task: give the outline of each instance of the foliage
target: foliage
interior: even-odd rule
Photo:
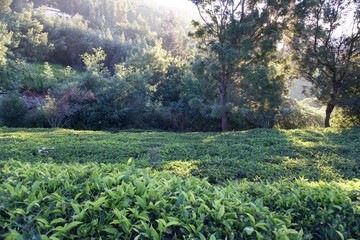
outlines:
[[[289,98],[284,101],[280,108],[279,114],[276,115],[275,120],[275,127],[282,129],[296,129],[316,127],[321,127],[324,121],[324,117],[314,112],[305,105],[301,104],[297,101]]]
[[[38,20],[34,18],[32,9],[28,10],[23,9],[25,10],[21,12],[16,12],[9,15],[8,28],[13,34],[12,38],[11,51],[14,55],[12,58],[22,58],[23,60],[38,61],[44,60],[46,56],[52,49],[52,44],[48,42],[48,33],[44,31],[44,27]]]
[[[271,129],[257,129],[244,132],[231,132],[227,134],[211,133],[177,133],[155,132],[122,132],[117,133],[64,130],[29,129],[19,130],[4,128],[1,133],[2,141],[2,147],[0,153],[0,159],[7,160],[14,159],[32,162],[30,163],[52,161],[58,163],[67,163],[68,159],[76,162],[125,163],[131,157],[135,158],[136,167],[152,167],[160,171],[170,172],[182,176],[190,176],[207,177],[209,181],[215,183],[229,180],[246,178],[252,180],[274,180],[278,179],[304,177],[312,181],[324,180],[351,179],[358,176],[360,171],[359,159],[360,139],[358,128],[325,130],[318,129],[312,130],[295,130],[287,131]],[[37,150],[45,147],[51,150],[46,154],[38,154]]]
[[[0,22],[0,66],[4,65],[6,62],[6,54],[8,50],[8,46],[11,42],[12,32],[9,32],[7,29],[7,25],[4,23]]]
[[[334,113],[334,117],[331,123],[333,125],[336,127],[344,127],[359,126],[360,124],[360,115],[359,108],[354,108],[358,106],[356,105],[353,106],[355,107],[348,107],[338,108]]]
[[[13,94],[0,99],[0,123],[1,121],[3,125],[10,127],[17,127],[22,125],[22,120],[28,109],[25,102],[18,96],[14,94]]]
[[[194,0],[193,2],[198,8],[202,23],[194,21],[194,25],[197,30],[191,35],[199,39],[200,47],[206,54],[210,64],[202,74],[207,76],[211,81],[215,81],[218,91],[217,99],[222,130],[227,131],[229,127],[229,116],[231,104],[237,101],[232,98],[242,94],[238,87],[244,79],[249,81],[254,80],[250,75],[262,75],[256,79],[254,85],[258,85],[262,80],[268,83],[260,83],[260,85],[271,85],[274,80],[270,75],[271,67],[269,66],[271,53],[276,50],[276,43],[280,38],[282,31],[285,16],[288,10],[288,1],[280,1],[276,2],[270,1],[263,2],[259,1],[248,1],[244,0],[236,1],[202,1]],[[265,102],[271,105],[277,105],[277,101],[269,98]],[[281,87],[280,91],[268,92],[274,95],[281,94]],[[255,92],[259,97],[263,94],[259,92]],[[266,115],[272,115],[268,113],[263,113]]]
[[[84,105],[88,102],[93,100],[93,96],[92,92],[85,92],[75,87],[71,88],[62,89],[61,92],[55,93],[46,96],[45,102],[40,108],[48,122],[51,128],[58,128],[66,126],[70,121],[72,116],[76,114],[76,112],[80,111],[83,105]]]
[[[344,94],[352,88],[356,86],[358,81],[359,55],[359,22],[359,5],[350,0],[330,1],[317,1],[299,1],[295,6],[295,18],[293,44],[295,51],[295,58],[298,64],[299,75],[304,77],[313,84],[313,94],[327,106],[326,110],[325,127],[330,127],[330,118],[335,106],[339,106]]]
[[[63,76],[63,67],[58,65],[51,65],[45,61],[43,64],[39,64],[29,63],[20,59],[6,61],[8,63],[1,67],[0,75],[3,79],[0,85],[6,92],[16,91],[26,93],[32,92],[33,93],[45,93],[52,87],[62,80]]]
[[[5,238],[55,238],[63,239],[95,237],[124,239],[135,238],[175,239],[192,238],[209,239],[213,238],[276,239],[341,239],[358,238],[360,234],[359,180],[360,132],[358,128],[284,131],[259,129],[246,132],[230,132],[225,134],[203,133],[188,133],[182,134],[140,131],[111,133],[87,131],[1,128],[0,135],[2,146],[0,153],[0,234]],[[208,183],[245,177],[250,180],[229,181],[216,185]],[[207,178],[201,180],[190,175]],[[327,183],[320,180],[336,180]],[[172,172],[182,177],[175,177]],[[312,179],[308,181],[301,176]]]
[[[298,180],[294,182],[252,183],[245,181],[224,186],[213,186],[206,181],[193,178],[183,179],[162,173],[155,173],[147,169],[137,169],[133,167],[116,164],[78,163],[55,165],[51,163],[33,164],[13,160],[6,162],[2,161],[0,197],[2,203],[0,233],[8,239],[17,238],[69,239],[91,237],[95,238],[140,239],[180,239],[187,238],[214,239],[225,238],[234,239],[238,237],[249,239],[270,238],[308,239],[315,238],[330,238],[335,239],[359,237],[359,206],[357,202],[359,182],[355,181],[324,183],[315,183]],[[46,154],[53,150],[44,148],[39,150],[39,154]]]
[[[245,0],[231,1],[192,1],[198,7],[205,24],[195,21],[195,29],[190,28],[189,19],[195,17],[186,15],[186,10],[177,13],[152,5],[151,1],[107,0],[62,0],[2,1],[0,8],[0,96],[4,98],[16,92],[24,101],[29,109],[16,126],[23,127],[53,127],[64,126],[77,129],[139,128],[144,129],[160,129],[174,131],[219,131],[223,128],[231,130],[277,127],[291,128],[316,126],[318,118],[297,104],[282,103],[287,90],[284,82],[293,76],[290,61],[290,49],[284,41],[293,43],[302,58],[307,46],[302,35],[295,31],[304,27],[311,32],[311,28],[306,28],[307,21],[299,21],[294,25],[284,26],[287,22],[302,14],[310,19],[316,6],[316,1],[311,1],[308,5],[300,1],[292,5],[287,1],[249,1]],[[349,73],[336,102],[345,118],[350,119],[356,126],[359,107],[358,65],[352,64]],[[185,35],[191,30],[198,41],[198,50],[195,42]],[[45,6],[53,6],[61,11],[55,13]],[[223,126],[218,122],[221,117]],[[339,115],[338,123],[343,118]]]
[[[13,0],[4,0],[0,2],[0,13],[5,13],[10,11],[11,9],[10,10],[10,5],[12,1]]]

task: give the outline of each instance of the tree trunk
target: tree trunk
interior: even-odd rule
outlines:
[[[228,131],[229,120],[228,119],[229,116],[227,108],[227,88],[225,83],[223,82],[222,81],[220,88],[220,104],[222,107],[222,115],[221,120],[222,132],[224,132]]]
[[[337,93],[339,89],[339,81],[336,80],[336,70],[334,73],[334,76],[332,80],[333,87],[333,91],[330,95],[330,99],[327,104],[326,110],[325,121],[325,128],[329,128],[330,126],[330,121],[331,115],[336,105],[337,95]]]
[[[228,115],[227,111],[225,112],[224,113],[222,117],[222,132],[227,132],[228,130]]]
[[[331,114],[333,111],[335,107],[335,105],[332,100],[327,104],[326,111],[325,124],[325,128],[329,128],[330,126],[330,122]]]

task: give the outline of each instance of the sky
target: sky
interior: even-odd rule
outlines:
[[[170,10],[174,11],[176,13],[180,14],[184,14],[187,16],[191,16],[190,18],[194,19],[198,19],[199,17],[198,11],[195,5],[189,0],[147,0],[145,1],[151,5],[149,6],[163,6]]]
[[[197,16],[198,14],[197,8],[195,6],[190,0],[148,0],[148,2],[152,5],[160,5],[168,8],[175,11],[177,10],[183,12],[189,12]]]
[[[165,6],[173,8],[177,8],[188,9],[195,8],[193,2],[192,4],[190,0],[151,0],[152,2]]]

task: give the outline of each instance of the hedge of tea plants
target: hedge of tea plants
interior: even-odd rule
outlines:
[[[96,163],[80,164],[23,163],[18,161],[2,162],[0,192],[0,235],[7,239],[339,239],[360,238],[360,224],[359,181],[329,182],[309,182],[303,179],[295,181],[255,182],[244,181],[213,185],[206,180],[193,177],[185,179],[166,173],[155,172],[150,169],[139,169],[134,165],[126,166],[119,164],[100,164]]]
[[[1,142],[0,155],[0,160],[8,160],[12,159],[34,163],[38,162],[67,163],[77,162],[82,163],[92,162],[105,163],[124,163],[132,157],[138,167],[150,167],[156,170],[170,172],[180,176],[194,176],[202,178],[207,177],[211,183],[217,183],[225,181],[245,178],[251,180],[275,180],[285,178],[297,178],[302,177],[314,181],[322,180],[327,181],[341,179],[360,178],[360,128],[335,129],[295,130],[284,131],[272,129],[258,129],[242,132],[216,133],[176,133],[139,131],[127,132],[107,132],[37,129],[18,129],[0,128],[0,138]]]
[[[118,132],[102,132],[36,129],[15,129],[1,128],[0,136],[0,238],[11,239],[360,239],[360,182],[359,178],[360,150],[360,128],[280,131],[276,130],[254,130],[246,132],[214,133]]]

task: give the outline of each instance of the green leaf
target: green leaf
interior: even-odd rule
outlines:
[[[179,225],[179,222],[177,221],[171,221],[169,222],[164,226],[169,227],[175,225]]]
[[[215,234],[213,234],[211,235],[209,240],[216,240],[216,238]]]
[[[139,196],[135,196],[136,199],[138,204],[139,204],[142,209],[146,209],[147,203],[146,205],[146,200],[142,198]]]
[[[45,225],[49,225],[48,221],[46,219],[40,218],[36,218],[36,222],[37,221]]]
[[[168,221],[173,222],[179,223],[180,221],[178,218],[169,216],[167,218]]]
[[[77,194],[76,195],[74,198],[75,201],[77,201],[77,199],[83,194],[81,192]]]
[[[160,240],[160,237],[156,230],[151,226],[150,229],[151,237],[152,235],[153,239]]]
[[[336,232],[339,236],[341,239],[342,240],[344,240],[345,239],[342,233],[336,230]]]
[[[26,214],[29,214],[30,210],[35,206],[40,207],[39,203],[38,205],[39,200],[36,200],[34,201],[28,205],[28,207],[26,209]]]
[[[225,227],[226,226],[228,230],[231,230],[231,227],[228,221],[224,220],[223,219],[222,223]]]
[[[4,183],[5,188],[9,190],[13,195],[17,195],[15,191],[14,187],[13,187],[9,184],[8,183]]]
[[[245,227],[244,230],[248,235],[250,235],[254,232],[254,228],[250,227]]]
[[[119,232],[116,228],[108,227],[102,230],[102,231],[115,235],[119,234]]]
[[[147,222],[151,222],[150,221],[149,217],[146,211],[144,211],[140,213],[137,217],[139,219],[143,220]]]
[[[206,240],[205,236],[201,233],[199,233],[200,240]]]
[[[253,215],[249,213],[245,213],[249,218],[251,220],[252,224],[255,224],[256,223],[255,219]]]
[[[268,230],[267,226],[268,227],[266,223],[260,222],[258,222],[255,226],[255,228],[259,228],[265,231],[267,231]]]
[[[68,221],[63,218],[58,218],[53,220],[50,222],[50,225],[58,224],[59,223],[64,223]]]
[[[157,219],[156,222],[158,222],[158,228],[160,232],[161,233],[165,231],[166,227],[165,228],[166,224],[166,221],[163,219]]]
[[[116,198],[117,197],[115,193],[116,192],[114,192],[109,189],[105,189],[106,193],[109,194],[112,198]]]
[[[24,210],[19,208],[18,208],[16,209],[15,209],[13,213],[16,214],[17,214],[25,216],[26,214]]]
[[[225,208],[223,204],[220,208],[220,209],[218,213],[218,219],[221,219],[223,216],[225,212]]]
[[[260,240],[264,238],[260,232],[256,231],[254,232],[256,232],[256,236],[258,240]]]
[[[81,214],[80,213],[80,211],[79,204],[72,202],[71,201],[71,205],[77,215]]]
[[[134,159],[133,157],[132,157],[128,159],[127,164],[130,165],[133,163]]]
[[[94,207],[94,210],[99,210],[101,205],[105,202],[106,202],[106,197],[102,197],[100,198],[94,202],[90,202],[88,203]]]
[[[83,223],[84,222],[77,221],[73,221],[75,222],[71,222],[71,223],[64,226],[63,231],[64,232],[68,232],[73,228],[74,228]]]
[[[54,240],[60,240],[59,237],[58,239],[54,233],[53,235],[49,237],[49,239]],[[55,236],[54,237],[54,235],[55,235]]]

